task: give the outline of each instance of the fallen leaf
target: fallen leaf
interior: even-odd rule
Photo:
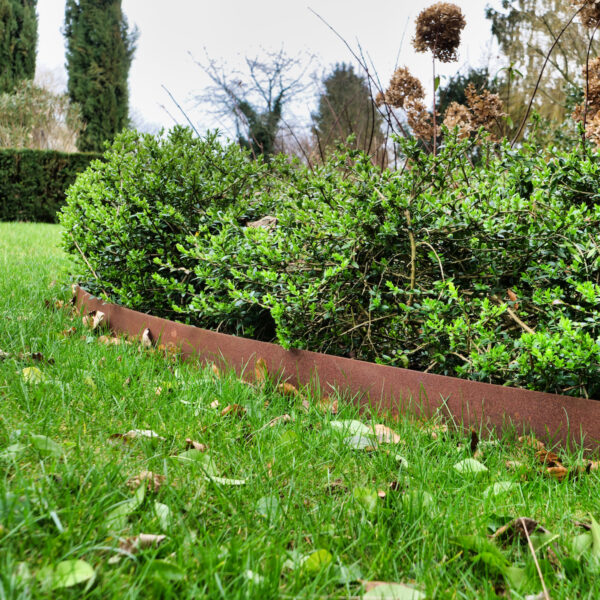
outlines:
[[[569,474],[568,469],[561,465],[557,465],[559,466],[550,467],[546,469],[546,473],[550,476],[560,481],[564,480]]]
[[[303,399],[302,402],[302,410],[305,412],[309,412],[310,410],[310,404],[308,400],[307,399]]]
[[[60,562],[54,567],[47,567],[43,569],[38,573],[37,578],[42,584],[42,586],[54,590],[72,587],[95,578],[95,571],[91,565],[85,561],[81,560],[68,560]]]
[[[421,600],[425,598],[425,594],[414,588],[404,584],[383,582],[381,581],[361,581],[366,593],[361,597],[365,600]]]
[[[151,332],[149,328],[145,328],[143,332],[141,338],[141,345],[145,348],[151,348],[153,344],[153,340]]]
[[[103,335],[98,337],[98,342],[105,345],[119,345],[122,343],[122,339],[117,337]]]
[[[552,467],[563,466],[559,457],[554,453],[545,449],[536,451],[536,456],[541,464],[547,467]]]
[[[9,358],[10,356],[10,354],[1,350],[0,351],[0,360],[5,360]]]
[[[125,433],[120,433],[112,434],[109,438],[110,440],[119,439],[123,440],[124,442],[128,442],[132,440],[140,438],[145,439],[151,439],[164,441],[165,438],[151,430],[141,430],[137,429],[135,430],[131,430]]]
[[[59,457],[65,454],[64,448],[59,444],[50,438],[43,435],[31,434],[30,437],[32,444],[40,453],[45,455]]]
[[[430,423],[423,426],[423,430],[426,434],[430,435],[432,439],[436,440],[448,432],[448,427],[446,424]]]
[[[480,474],[488,471],[487,467],[478,461],[472,458],[468,458],[458,462],[454,465],[454,469],[460,473]]]
[[[245,415],[247,411],[246,408],[238,404],[232,404],[224,408],[221,412],[222,417],[229,415],[236,416],[241,416]]]
[[[189,438],[186,438],[186,448],[189,449],[193,449],[197,450],[201,452],[205,452],[208,450],[208,446],[204,444],[200,443]]]
[[[265,382],[268,378],[269,374],[268,371],[268,367],[266,361],[262,358],[258,358],[255,363],[255,380],[260,383]]]
[[[319,400],[317,404],[318,408],[322,413],[336,415],[338,412],[338,400],[330,398],[329,396],[325,396]]]
[[[509,300],[513,302],[514,303],[514,307],[517,311],[519,309],[519,305],[517,297],[515,293],[509,288],[508,290],[507,288],[507,294],[509,298]]]
[[[72,327],[62,331],[60,334],[63,337],[69,337],[76,333],[76,327]]]
[[[119,548],[125,552],[132,554],[137,554],[141,549],[153,548],[158,546],[166,539],[166,535],[146,534],[142,533],[135,536],[119,539]]]
[[[210,407],[211,408],[215,409],[219,407],[220,403],[218,399],[216,399],[211,402]]]
[[[211,363],[211,368],[213,372],[213,373],[219,380],[221,377],[221,372],[217,365],[215,363]]]
[[[525,465],[522,462],[514,460],[508,460],[506,461],[505,462],[505,467],[509,470],[515,470],[519,469]]]
[[[36,367],[25,367],[21,372],[23,379],[26,383],[33,384],[38,384],[43,382],[46,378],[42,371]]]
[[[532,436],[522,436],[518,438],[518,441],[524,445],[532,448],[537,451],[545,451],[546,449],[544,444]]]
[[[397,444],[403,442],[400,436],[390,428],[382,424],[376,424],[370,428],[372,433],[376,436],[377,440],[381,443],[386,443]]]
[[[284,414],[274,418],[268,423],[268,427],[273,427],[278,424],[291,422],[293,421],[292,417],[288,414]]]
[[[525,530],[530,537],[534,532],[549,533],[546,529],[533,519],[525,517],[517,517],[505,525],[499,528],[491,537],[492,539],[510,543],[515,537],[519,537],[523,541],[527,541]]]
[[[479,442],[479,437],[476,431],[472,428],[471,430],[470,449],[471,453],[474,454],[477,450],[477,449]]]
[[[333,557],[331,553],[324,549],[319,549],[304,557],[301,562],[301,567],[302,571],[310,575],[315,575],[328,566],[333,562]]]
[[[246,484],[246,480],[242,479],[236,479],[224,478],[210,475],[205,478],[213,482],[221,485],[232,486],[241,486]]]
[[[344,483],[343,479],[339,478],[328,482],[325,488],[326,492],[333,495],[341,493],[347,491],[347,488]]]
[[[131,489],[138,489],[145,481],[147,490],[151,492],[158,492],[165,481],[165,476],[149,471],[144,470],[137,475],[131,478],[127,482],[127,486]]]
[[[297,397],[299,394],[299,392],[295,386],[287,382],[278,384],[276,388],[277,392],[278,392],[284,396],[291,397]]]
[[[600,461],[590,461],[588,465],[589,470],[592,471],[597,471],[600,467]]]
[[[483,494],[485,498],[486,497],[491,497],[499,495],[519,488],[519,484],[509,481],[501,481],[487,487]]]
[[[275,217],[268,215],[256,221],[247,223],[247,227],[252,228],[260,228],[268,230],[266,231],[271,231],[275,229],[277,225],[278,219]]]

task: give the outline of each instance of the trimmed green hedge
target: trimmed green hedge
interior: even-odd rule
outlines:
[[[66,190],[74,181],[77,175],[86,169],[91,160],[102,157],[98,154],[86,153],[66,153],[48,150],[12,149],[0,149],[0,221],[16,221],[57,222],[57,212],[64,203]]]

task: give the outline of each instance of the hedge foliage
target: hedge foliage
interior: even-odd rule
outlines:
[[[77,175],[86,169],[92,159],[101,157],[96,154],[66,153],[46,150],[12,149],[1,148],[0,153],[0,221],[13,221],[58,222],[57,212],[64,203],[66,190],[74,181]]]
[[[200,141],[178,128],[165,141],[129,133],[120,137],[104,163],[95,162],[70,190],[61,220],[65,228],[65,247],[79,257],[80,276],[91,290],[128,306],[228,332],[275,340],[287,347],[304,348],[444,374],[559,393],[600,398],[600,157],[588,151],[543,153],[528,144],[519,149],[483,143],[478,164],[473,164],[471,142],[448,141],[435,158],[410,142],[402,142],[407,164],[401,171],[379,170],[361,152],[341,152],[324,165],[311,169],[277,160],[268,164],[253,161],[236,146],[221,147],[213,135]],[[253,222],[265,216],[276,217],[262,227]],[[93,277],[81,253],[94,271]]]

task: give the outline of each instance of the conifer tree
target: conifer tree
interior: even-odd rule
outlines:
[[[355,73],[353,66],[342,63],[336,65],[331,73],[324,78],[317,111],[312,115],[314,123],[314,132],[317,137],[322,150],[326,153],[335,147],[336,143],[343,142],[351,135],[355,136],[354,147],[369,152],[374,152],[381,146],[383,139],[381,129],[383,121],[372,100],[366,79]]]
[[[64,32],[67,42],[67,52],[68,92],[71,100],[79,104],[86,127],[79,139],[79,150],[84,151],[101,151],[105,140],[111,141],[115,135],[128,125],[129,103],[128,76],[135,48],[138,31],[129,29],[127,21],[122,11],[121,0],[67,0]]]
[[[0,0],[0,92],[11,92],[20,81],[34,78],[36,62],[38,21],[36,11],[37,0]]]

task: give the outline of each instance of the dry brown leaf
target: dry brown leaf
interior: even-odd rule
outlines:
[[[537,451],[546,451],[546,447],[543,443],[532,436],[522,436],[517,439],[522,444],[530,447]]]
[[[195,449],[201,452],[203,452],[207,451],[208,447],[208,446],[202,443],[193,440],[189,438],[186,438],[186,449]]]
[[[308,400],[307,399],[303,399],[302,402],[302,410],[305,412],[309,412],[310,410],[310,404]]]
[[[424,432],[430,435],[432,439],[436,440],[448,432],[448,427],[446,424],[432,423],[428,423],[423,426]]]
[[[232,404],[224,408],[221,412],[221,416],[226,416],[230,415],[235,416],[241,416],[245,415],[247,411],[246,408],[238,404]]]
[[[125,442],[128,442],[132,440],[141,438],[144,439],[154,439],[163,441],[166,439],[151,430],[137,430],[131,430],[125,433],[120,433],[112,434],[109,438],[109,440],[114,440],[119,439]]]
[[[262,383],[267,381],[269,375],[268,368],[266,361],[262,358],[258,358],[255,363],[255,368],[254,366],[255,374],[255,378],[256,382]]]
[[[385,443],[398,444],[402,442],[402,440],[400,436],[390,428],[382,424],[377,424],[373,426],[372,425],[371,430],[377,439],[381,443]]]
[[[274,461],[271,461],[266,464],[267,469],[267,473],[269,477],[273,477],[273,474],[272,469],[274,465]]]
[[[271,231],[275,229],[277,225],[278,219],[275,217],[268,215],[256,221],[247,223],[247,227],[252,228],[261,228],[266,230]]]
[[[530,518],[524,517],[517,517],[505,525],[499,528],[491,537],[492,539],[510,543],[517,536],[523,541],[527,541],[526,531],[529,536],[535,532],[547,533],[547,530],[536,521]]]
[[[516,295],[511,289],[507,289],[507,294],[509,298],[514,304],[514,308],[517,310],[519,309],[519,305],[517,296]]]
[[[338,412],[338,400],[330,398],[329,396],[325,396],[319,400],[317,405],[320,411],[325,414],[329,414],[336,415]]]
[[[210,405],[211,408],[215,409],[219,407],[220,403],[218,399],[216,399],[212,401]]]
[[[590,461],[588,465],[589,472],[590,471],[597,471],[600,467],[600,461]]]
[[[284,414],[274,418],[268,423],[268,427],[273,427],[278,424],[291,422],[293,421],[292,417],[288,414]]]
[[[217,365],[215,363],[211,363],[211,368],[213,372],[213,373],[219,380],[221,377],[221,372]]]
[[[546,473],[559,481],[561,481],[568,477],[569,473],[568,469],[561,465],[557,465],[559,466],[550,467],[546,469]]]
[[[159,546],[167,537],[164,535],[146,534],[142,533],[135,536],[119,539],[119,548],[124,551],[130,554],[135,554],[140,550]]]
[[[475,429],[471,428],[470,451],[474,454],[477,450],[477,449],[479,442],[479,437]]]
[[[513,460],[507,460],[509,461],[505,461],[505,467],[510,470],[516,470],[522,467],[523,467],[523,463],[519,461]]]
[[[62,331],[60,335],[63,337],[69,337],[76,333],[76,327],[72,327]]]
[[[536,456],[541,464],[547,467],[563,467],[562,463],[558,456],[554,453],[545,449],[536,452]]]
[[[153,344],[153,340],[151,332],[149,328],[145,328],[143,332],[141,338],[141,345],[145,348],[151,348]]]
[[[165,476],[149,471],[144,470],[137,475],[130,478],[127,482],[127,486],[131,489],[138,489],[146,481],[146,489],[150,492],[158,492],[165,480]]]
[[[299,392],[295,386],[287,382],[277,385],[277,391],[281,394],[288,397],[297,397],[299,394]]]
[[[380,499],[385,499],[386,496],[386,492],[383,490],[378,490],[377,494]]]
[[[162,394],[162,388],[163,387],[159,386],[155,389],[155,394],[158,396]]]

